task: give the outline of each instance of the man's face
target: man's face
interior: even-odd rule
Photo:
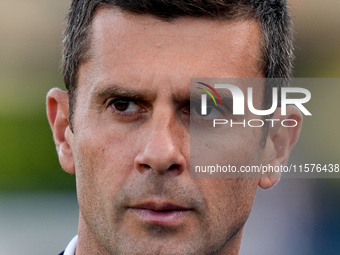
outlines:
[[[223,254],[233,254],[238,248],[229,244],[239,242],[244,224],[251,209],[258,181],[254,179],[190,179],[190,136],[189,131],[190,103],[189,86],[191,77],[263,77],[260,67],[260,31],[256,21],[215,21],[203,19],[182,18],[169,22],[161,21],[148,16],[138,16],[102,8],[95,16],[91,31],[90,60],[80,67],[73,125],[74,131],[66,136],[71,147],[75,168],[80,214],[79,236],[87,240],[88,250],[98,250],[103,254],[209,254],[214,251],[219,251]],[[235,165],[252,165],[267,161],[266,147],[261,149],[262,129],[237,129],[232,137],[228,136],[231,146],[226,153],[212,156]],[[262,88],[255,95],[258,101],[262,101]],[[208,148],[208,144],[200,144],[202,152]]]

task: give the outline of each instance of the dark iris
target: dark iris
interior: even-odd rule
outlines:
[[[128,109],[130,102],[131,101],[125,100],[120,99],[113,102],[113,104],[115,109],[119,111],[126,111]]]

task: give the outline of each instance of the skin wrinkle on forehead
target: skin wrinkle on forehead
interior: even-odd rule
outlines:
[[[208,45],[218,48],[222,52],[229,52],[224,48],[218,45],[211,35],[214,35],[213,31],[224,24],[231,24],[233,28],[227,33],[232,33],[233,31],[237,31],[237,37],[232,38],[234,45],[239,45],[242,49],[250,55],[246,58],[246,62],[255,59],[260,63],[256,65],[251,66],[262,67],[262,52],[256,48],[255,50],[248,50],[257,47],[260,43],[259,37],[256,37],[245,31],[250,29],[255,30],[257,34],[260,34],[259,25],[254,26],[254,20],[223,20],[219,21],[207,19],[187,18],[189,17],[179,18],[169,22],[152,19],[150,16],[145,22],[145,16],[133,15],[119,12],[121,11],[108,8],[102,8],[105,13],[101,12],[101,15],[96,14],[91,29],[91,41],[93,41],[93,31],[95,30],[99,38],[105,36],[105,32],[102,32],[102,27],[98,28],[97,24],[107,17],[113,22],[118,23],[117,21],[123,17],[128,17],[129,22],[128,24],[137,40],[138,40],[140,34],[148,32],[152,35],[162,35],[162,33],[156,31],[155,27],[160,23],[165,23],[170,29],[182,31],[180,36],[175,36],[163,35],[165,39],[162,43],[162,51],[166,50],[166,46],[169,39],[173,40],[177,40],[181,37],[186,38],[184,39],[192,38],[193,43],[195,40],[206,41]],[[190,33],[183,24],[189,23],[193,20],[197,21],[197,27],[199,23],[210,27],[208,31],[201,33],[190,27]],[[116,44],[116,49],[124,45],[124,38],[126,38],[126,29],[122,29],[119,25],[115,25],[115,29],[120,38]],[[143,29],[136,29],[133,23],[137,21],[143,25]],[[263,70],[254,70],[255,72],[262,76],[263,74]],[[225,65],[226,75],[231,66]],[[180,22],[181,26],[181,29],[177,29],[176,24]],[[108,21],[104,22],[104,26],[111,26]],[[90,51],[92,52],[94,45],[91,43]],[[252,44],[247,44],[246,41],[252,41]],[[112,15],[112,13],[117,13],[118,15]],[[220,77],[225,77],[225,75],[221,75]],[[158,43],[156,40],[153,44]],[[196,33],[193,36],[192,32]],[[151,18],[153,21],[149,22]],[[248,77],[243,75],[242,75],[242,77]],[[223,65],[223,62],[219,64]]]

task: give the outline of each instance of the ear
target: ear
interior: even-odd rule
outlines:
[[[302,122],[302,116],[300,111],[294,106],[287,106],[287,113],[285,116],[281,116],[281,110],[279,107],[273,115],[272,119],[276,119],[281,121],[275,121],[274,127],[270,122],[270,125],[268,135],[265,147],[265,156],[267,159],[267,164],[273,167],[278,166],[278,167],[283,166],[287,163],[290,153],[293,147],[298,139],[300,133]],[[264,189],[270,188],[276,184],[280,178],[280,173],[269,173],[269,172],[262,177],[259,182],[259,186]],[[284,126],[280,123],[285,119]]]
[[[72,150],[72,142],[73,134],[70,128],[69,117],[69,97],[68,93],[57,88],[53,88],[48,92],[47,97],[47,116],[52,130],[55,143],[60,163],[63,169],[67,172],[73,174],[75,171],[74,160]]]

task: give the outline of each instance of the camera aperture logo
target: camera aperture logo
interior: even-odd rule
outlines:
[[[207,96],[206,94],[202,94],[201,97],[201,115],[207,115]],[[221,99],[219,95],[215,89],[209,85],[201,82],[197,82],[197,83],[207,87],[208,88],[212,91],[214,92],[218,99],[222,107],[223,105]],[[212,99],[214,102],[215,106],[217,106],[216,100],[215,99],[213,95],[207,90],[203,88],[199,87],[197,87],[197,88],[202,90],[208,94]]]
[[[287,116],[287,105],[295,105],[304,115],[308,116],[312,115],[303,104],[309,102],[311,98],[311,94],[310,91],[304,88],[292,87],[281,87],[281,116]],[[202,82],[197,82],[197,83],[206,87],[214,93],[219,101],[221,106],[223,106],[222,100],[216,89],[227,89],[230,91],[232,98],[232,115],[234,116],[245,115],[245,97],[243,91],[237,86],[229,84],[215,84],[214,87],[211,86]],[[259,118],[257,119],[252,119],[248,120],[244,119],[241,121],[236,121],[232,119],[213,119],[212,127],[215,127],[219,125],[225,125],[229,124],[232,127],[238,125],[252,127],[263,127],[267,123],[271,123],[273,128],[275,122],[279,122],[284,127],[294,127],[298,125],[297,121],[293,119],[275,119]],[[268,109],[255,109],[253,101],[253,87],[247,87],[247,105],[250,112],[258,116],[270,116],[278,109],[278,99],[279,95],[277,86],[272,88],[272,98],[271,107]],[[201,94],[201,115],[206,116],[208,107],[207,98],[207,93],[211,98],[217,108],[217,103],[215,98],[211,92],[204,88],[198,87],[197,88],[205,92],[206,94]],[[291,94],[299,94],[305,96],[300,98],[287,98]]]

